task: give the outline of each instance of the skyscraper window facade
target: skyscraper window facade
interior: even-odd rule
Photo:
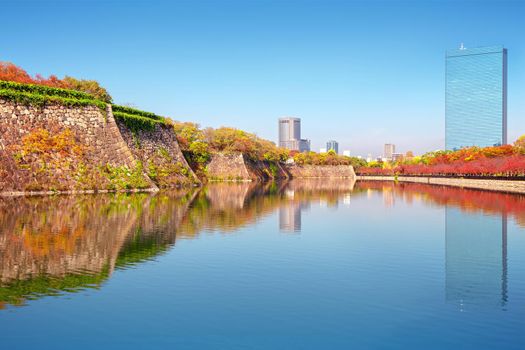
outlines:
[[[329,140],[326,145],[326,146],[327,151],[333,150],[337,155],[338,153],[338,142],[334,140]]]
[[[285,117],[279,119],[279,147],[281,147],[301,152],[305,152],[310,151],[310,140],[305,139],[301,139],[301,119],[292,117]]]
[[[501,46],[497,46],[473,48],[462,48],[450,50],[446,54],[446,150],[456,150],[464,147],[475,146],[483,147],[507,144],[507,50]]]

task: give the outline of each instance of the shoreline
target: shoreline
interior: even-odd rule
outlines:
[[[525,194],[525,180],[481,179],[442,177],[420,176],[381,176],[375,175],[371,176],[365,175],[356,175],[356,180],[373,181],[390,181],[420,183],[434,185],[439,185],[474,189],[521,194]]]

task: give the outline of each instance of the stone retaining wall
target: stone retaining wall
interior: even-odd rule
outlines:
[[[430,184],[441,185],[470,188],[486,190],[519,193],[525,193],[525,181],[521,180],[508,180],[486,179],[447,178],[435,177],[420,177],[398,176],[397,181],[404,182],[409,182]],[[358,175],[357,180],[396,181],[396,178],[393,176],[368,176]]]
[[[286,165],[286,169],[290,174],[292,178],[355,178],[355,173],[353,167],[348,165],[300,165],[293,164],[289,165]]]
[[[137,166],[137,161],[122,136],[113,116],[110,105],[105,112],[95,106],[69,107],[55,104],[42,107],[28,106],[0,99],[0,192],[40,190],[79,190],[112,188],[111,180],[98,173],[99,166],[124,167],[131,169]],[[45,160],[36,153],[26,157],[22,165],[14,159],[22,146],[22,137],[40,130],[47,130],[53,136],[70,129],[75,147],[82,148],[82,154],[68,155],[52,154]],[[145,174],[140,180],[141,187],[157,188]]]
[[[159,187],[163,188],[176,187],[180,185],[195,183],[199,183],[199,180],[188,164],[181,151],[175,134],[172,127],[159,124],[156,125],[154,130],[139,130],[133,133],[122,121],[117,121],[117,125],[124,140],[131,151],[136,158],[142,161],[145,170],[148,175]]]
[[[302,165],[273,163],[262,161],[252,161],[240,153],[233,154],[215,154],[210,162],[207,166],[207,175],[210,180],[235,181],[250,181],[257,180],[261,181],[273,179],[308,178],[330,178],[339,179],[346,178],[355,179],[355,174],[352,166],[337,165],[335,166]]]

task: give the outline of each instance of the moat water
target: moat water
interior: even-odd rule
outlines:
[[[426,185],[316,180],[277,184],[213,184],[201,189],[169,191],[156,194],[102,195],[11,198],[0,198],[0,335],[3,349],[411,349],[525,349],[525,196]]]

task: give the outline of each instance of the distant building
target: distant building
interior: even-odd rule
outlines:
[[[473,146],[485,147],[506,144],[507,140],[507,50],[501,46],[482,47],[467,49],[462,44],[461,48],[447,51],[446,56],[446,128],[445,142],[447,150],[456,150],[464,147]]]
[[[301,122],[300,118],[289,117],[279,118],[279,147],[287,148],[287,149],[301,152],[305,152],[310,151],[310,140],[305,139],[301,139]]]
[[[395,161],[394,162],[402,159],[403,158],[403,154],[401,153],[393,153],[392,156],[391,161]]]
[[[326,153],[327,151],[327,149],[325,148],[320,148],[319,153]]]
[[[329,140],[331,141],[328,141],[326,146],[327,150],[327,151],[334,150],[337,155],[338,153],[338,142],[333,140]]]
[[[372,160],[372,155],[370,154],[368,154],[366,159],[367,163],[370,163]]]
[[[343,152],[343,156],[345,156],[350,157],[351,153],[350,150],[344,150]]]
[[[384,152],[383,157],[387,159],[385,160],[392,160],[392,157],[395,152],[395,145],[393,144],[385,144],[384,147]]]

